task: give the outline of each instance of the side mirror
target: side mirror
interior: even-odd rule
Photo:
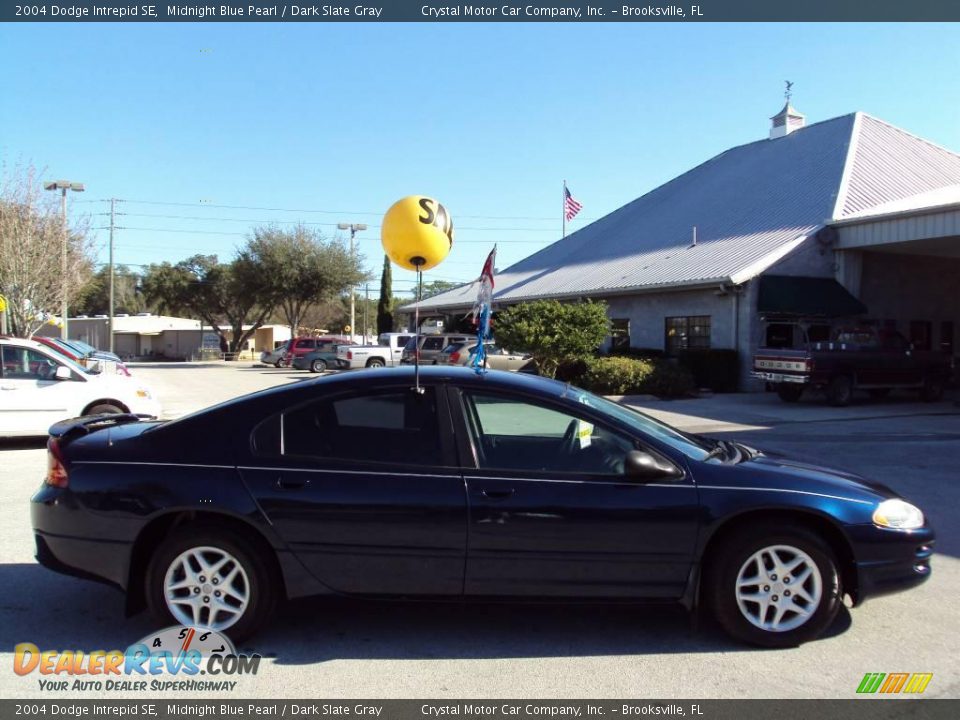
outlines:
[[[64,366],[61,365],[56,368],[54,378],[59,381],[62,380],[72,380],[72,374],[70,369]]]
[[[640,480],[651,480],[682,477],[682,471],[673,464],[660,460],[648,452],[638,450],[634,450],[627,453],[624,464],[624,471],[627,476]]]

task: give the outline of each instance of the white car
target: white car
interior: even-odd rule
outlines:
[[[105,373],[94,374],[67,358],[34,341],[14,338],[0,338],[0,436],[22,436],[45,435],[52,424],[61,420],[87,415],[127,412],[158,417],[162,409],[150,389],[133,377]]]

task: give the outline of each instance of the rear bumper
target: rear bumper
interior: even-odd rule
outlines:
[[[781,383],[808,384],[810,381],[810,377],[803,375],[798,375],[779,373],[764,371],[752,371],[750,376],[765,381],[779,384]]]
[[[910,589],[927,581],[931,574],[931,559],[935,542],[935,534],[929,526],[913,531],[899,531],[863,525],[848,529],[848,534],[854,545],[857,578],[854,599],[857,605],[867,599]]]
[[[60,573],[105,582],[125,590],[127,584],[132,543],[91,537],[87,532],[91,524],[96,524],[70,498],[68,492],[43,486],[31,500],[31,523],[34,530],[37,561],[43,566]]]

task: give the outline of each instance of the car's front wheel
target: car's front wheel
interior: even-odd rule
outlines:
[[[833,622],[842,602],[840,577],[832,551],[822,539],[805,527],[786,525],[754,526],[728,539],[714,567],[708,568],[707,591],[716,618],[726,631],[736,638],[751,644],[767,647],[792,647],[816,638]]]
[[[207,627],[227,634],[237,642],[255,633],[272,613],[277,596],[266,561],[259,552],[233,531],[225,528],[198,526],[179,529],[163,540],[150,561],[146,579],[146,597],[151,611],[161,623]]]
[[[385,366],[385,362],[379,358],[373,358],[367,362],[366,367],[371,368],[381,368]]]

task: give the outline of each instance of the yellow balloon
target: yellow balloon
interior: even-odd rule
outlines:
[[[453,221],[447,209],[437,200],[426,196],[412,195],[403,198],[392,205],[387,212],[382,222],[381,233],[382,244],[386,253],[395,264],[410,270],[429,270],[444,260],[451,250],[454,236]]]

